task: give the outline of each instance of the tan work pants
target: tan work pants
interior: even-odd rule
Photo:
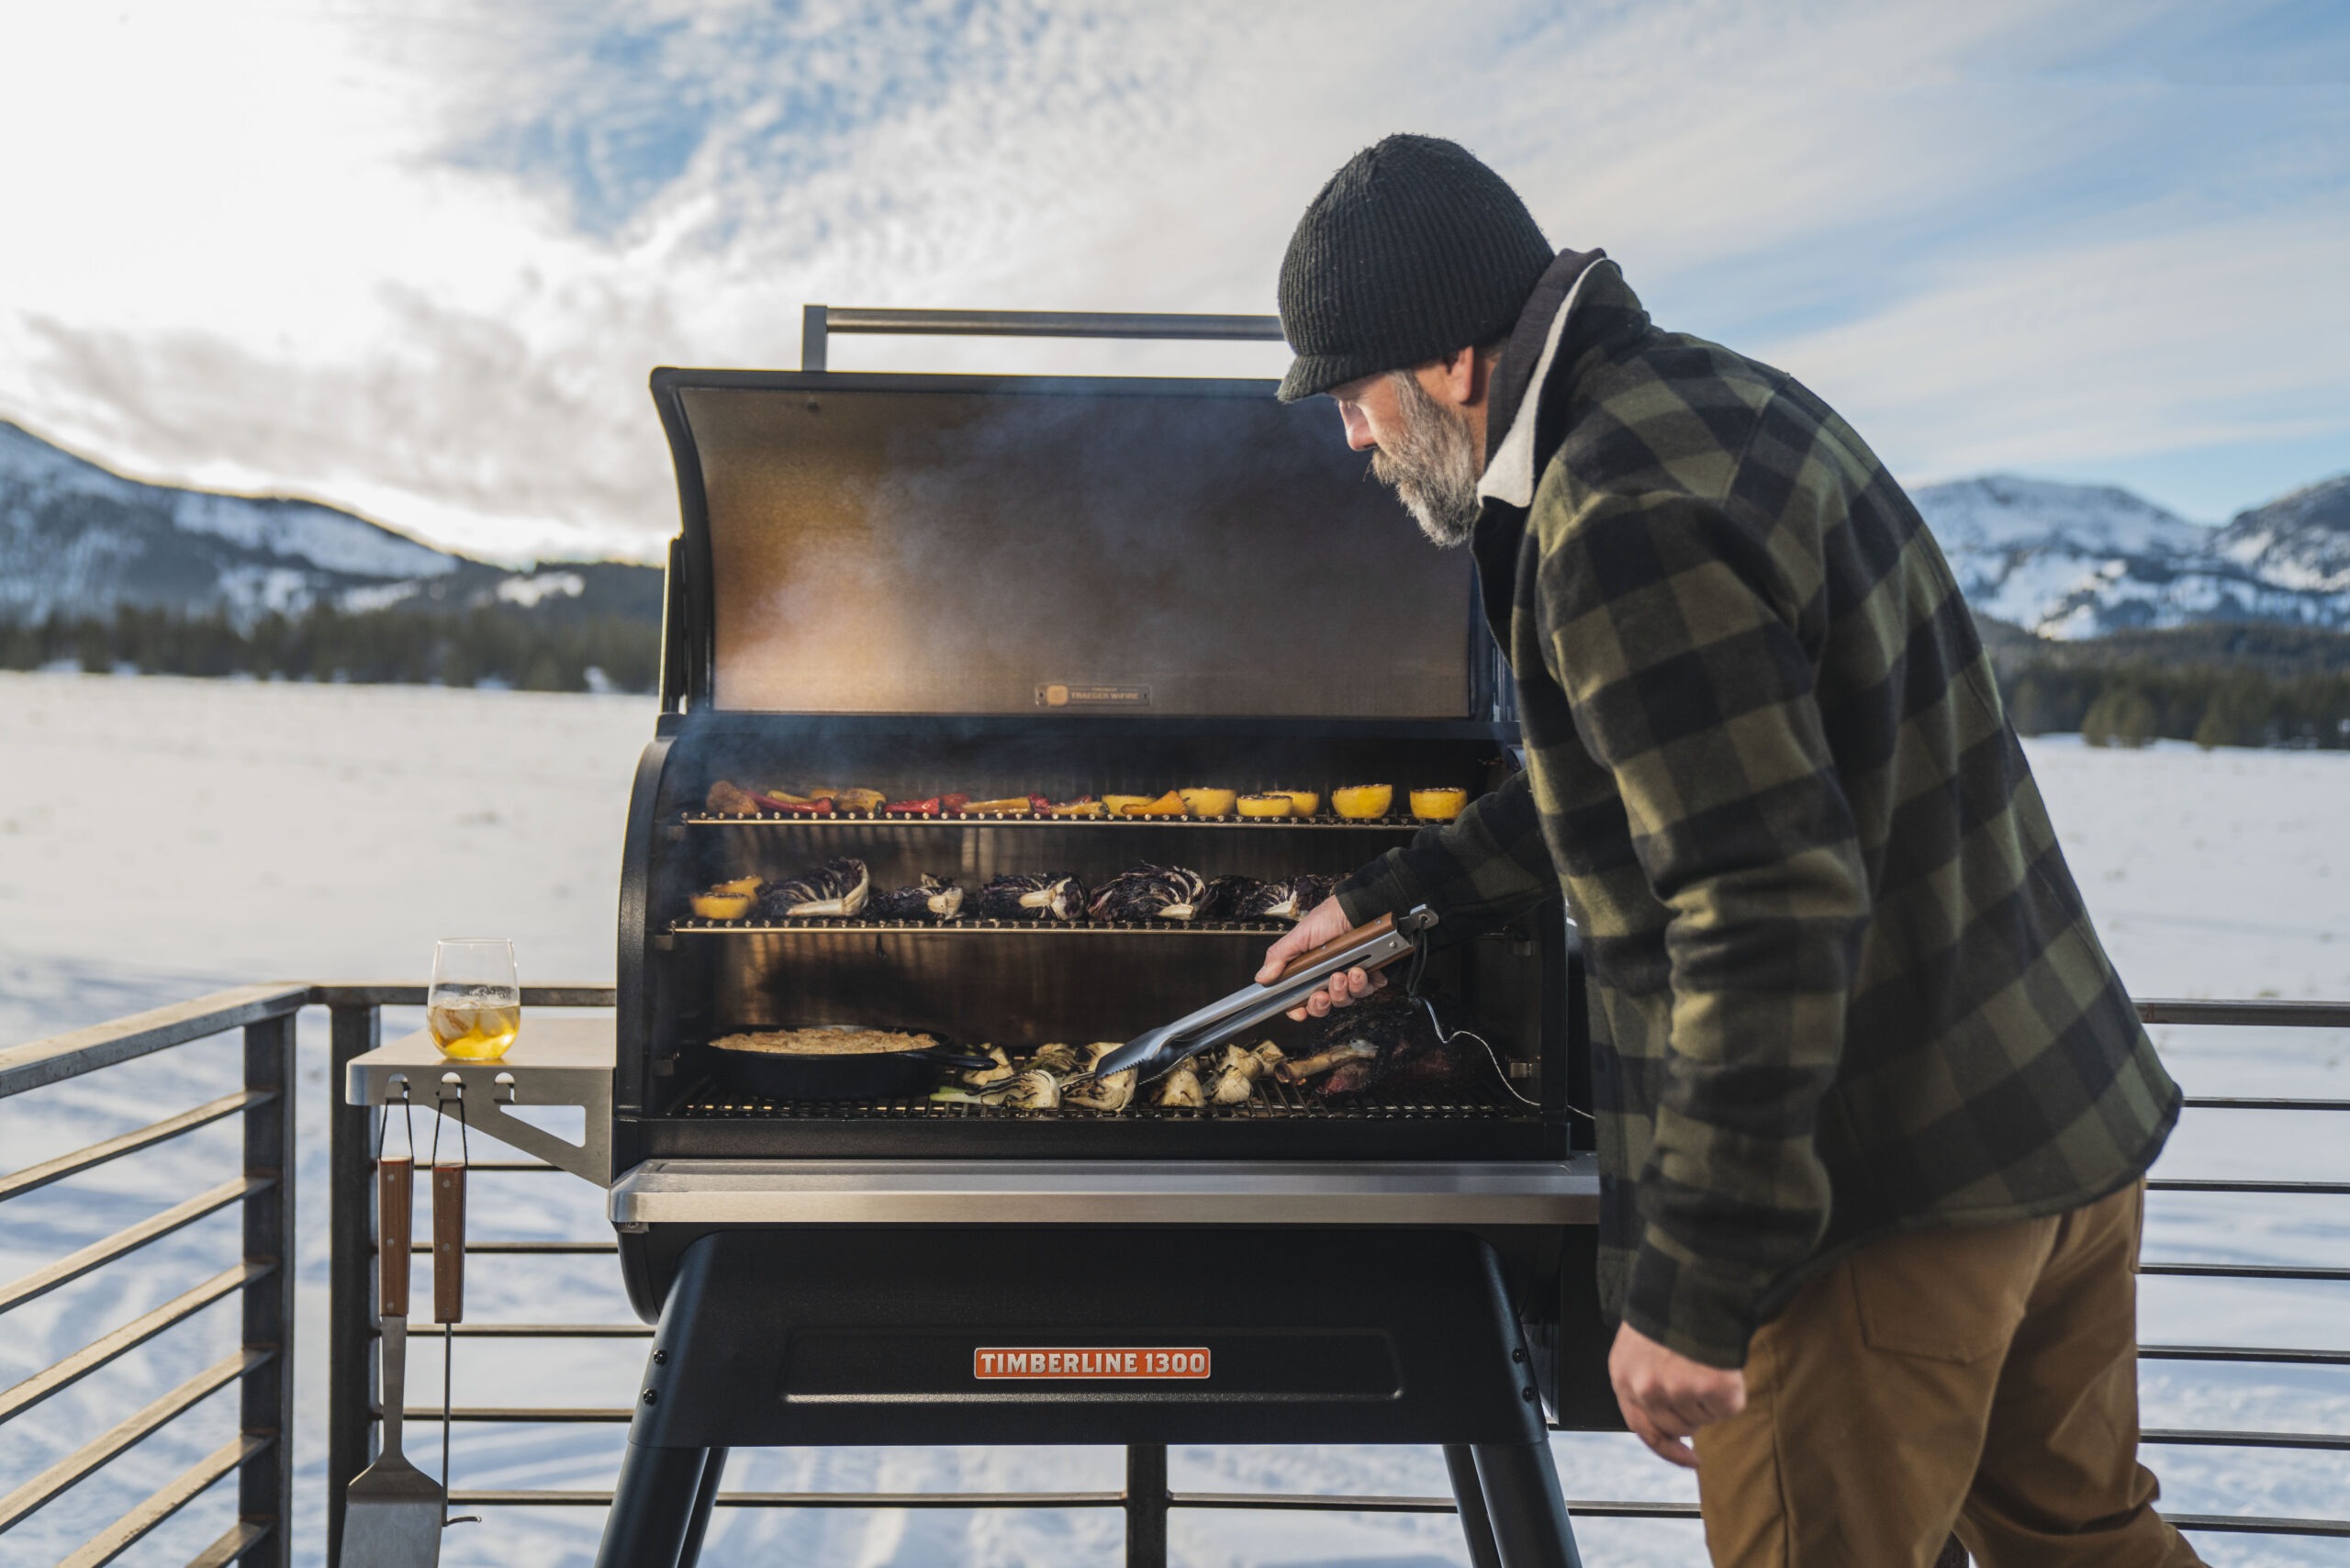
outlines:
[[[2165,1568],[2201,1561],[2152,1506],[2158,1485],[2136,1457],[2135,1269],[2144,1202],[2142,1183],[2061,1216],[1998,1225],[1947,1226],[1897,1236],[1861,1248],[1814,1280],[1753,1338],[1746,1369],[1749,1405],[1740,1417],[1702,1429],[1695,1438],[1706,1540],[1717,1568],[1930,1568],[1953,1529],[1984,1568]]]

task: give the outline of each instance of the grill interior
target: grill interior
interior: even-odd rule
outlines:
[[[655,386],[680,476],[681,532],[672,554],[660,738],[638,774],[622,889],[614,1157],[1514,1159],[1566,1148],[1565,934],[1553,911],[1443,931],[1422,980],[1500,1058],[1460,1091],[1378,1090],[1335,1103],[1270,1084],[1243,1107],[1020,1112],[963,1101],[769,1103],[718,1089],[709,1042],[739,1030],[844,1025],[925,1034],[960,1049],[1126,1039],[1245,985],[1282,925],[1272,922],[912,921],[696,917],[694,895],[719,883],[799,878],[841,857],[863,862],[876,893],[948,878],[970,898],[998,875],[1068,877],[1091,889],[1143,864],[1268,880],[1349,874],[1426,826],[1405,815],[1347,821],[1331,814],[1342,785],[1387,782],[1400,814],[1416,788],[1486,792],[1515,772],[1515,728],[1464,559],[1433,554],[1371,486],[1333,422],[1276,403],[1270,386],[665,373]],[[1324,814],[1301,819],[728,814],[711,807],[717,782],[805,798],[870,789],[889,801],[1144,796],[1187,788],[1316,790]],[[1277,1019],[1264,1032],[1294,1056],[1315,1031]]]

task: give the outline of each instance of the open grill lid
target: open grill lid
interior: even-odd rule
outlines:
[[[1459,720],[1491,716],[1490,644],[1475,613],[1470,561],[1431,547],[1346,444],[1337,417],[1321,403],[1282,407],[1272,382],[661,370],[652,383],[677,467],[684,525],[672,548],[664,689],[670,707],[808,714],[1227,716]]]

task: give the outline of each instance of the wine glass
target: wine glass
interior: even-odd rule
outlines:
[[[520,989],[511,942],[504,938],[442,939],[437,943],[432,977],[427,1002],[428,1025],[444,1057],[473,1060],[496,1060],[502,1057],[519,1034],[520,1016]]]

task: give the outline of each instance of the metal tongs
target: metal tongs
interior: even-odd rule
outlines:
[[[1437,924],[1437,916],[1423,905],[1401,916],[1386,915],[1299,957],[1270,985],[1251,984],[1169,1024],[1149,1030],[1104,1055],[1089,1072],[1069,1082],[1104,1078],[1137,1067],[1144,1081],[1157,1078],[1188,1058],[1223,1043],[1299,1004],[1332,975],[1358,967],[1371,972],[1420,951],[1423,935]]]

